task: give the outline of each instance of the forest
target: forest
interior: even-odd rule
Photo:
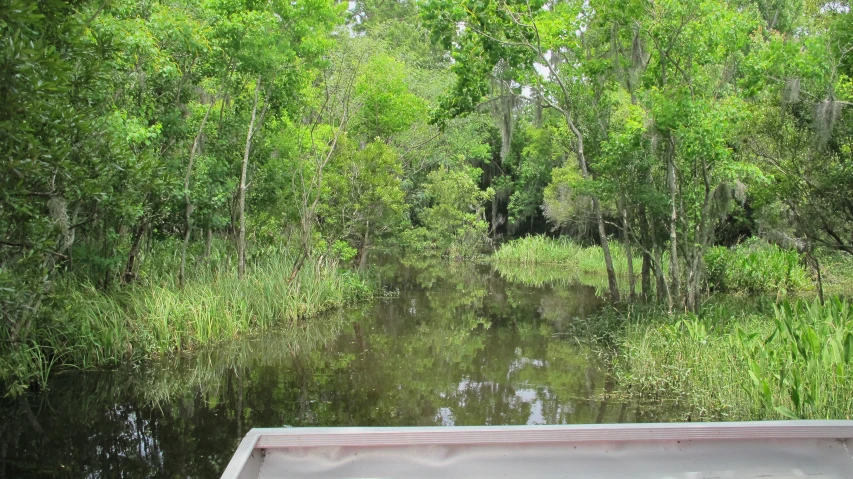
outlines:
[[[732,416],[849,417],[853,414],[853,316],[847,299],[853,292],[853,14],[850,2],[808,0],[399,0],[6,0],[0,7],[0,389],[12,397],[46,387],[51,370],[113,367],[198,348],[267,328],[304,326],[329,311],[386,294],[371,273],[371,258],[381,255],[434,258],[452,265],[486,262],[503,276],[532,286],[553,281],[591,285],[608,305],[593,328],[615,352],[618,380],[638,391],[679,390],[704,411],[728,411]],[[715,385],[731,383],[732,368],[753,392],[720,397]]]

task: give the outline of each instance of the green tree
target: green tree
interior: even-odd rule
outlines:
[[[358,263],[362,270],[366,265],[369,247],[390,234],[397,233],[405,226],[406,216],[405,196],[401,187],[402,177],[402,167],[397,151],[380,141],[375,141],[360,149],[344,146],[331,161],[318,214],[323,220],[323,230],[328,241],[346,240],[354,243],[358,250]]]
[[[478,252],[488,241],[488,223],[485,221],[483,203],[489,200],[494,193],[490,188],[485,191],[480,190],[477,184],[477,178],[483,173],[479,169],[469,167],[457,169],[440,168],[430,173],[425,186],[425,192],[430,205],[419,212],[419,219],[422,225],[409,233],[410,246],[454,258],[467,258]]]

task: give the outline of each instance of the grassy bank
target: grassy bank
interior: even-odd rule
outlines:
[[[567,238],[553,238],[542,236],[530,236],[511,241],[503,245],[492,255],[491,259],[495,264],[534,265],[568,265],[572,269],[585,274],[604,274],[604,257],[600,246],[583,246],[576,243]],[[620,275],[627,275],[627,257],[623,248],[614,243],[611,248],[611,255],[616,273]],[[638,273],[642,260],[641,256],[635,255],[633,259],[635,268]]]
[[[720,246],[709,248],[705,256],[705,275],[707,290],[716,292],[773,295],[780,299],[788,295],[798,295],[815,291],[813,274],[796,251],[783,249],[759,239],[753,239],[731,248]],[[600,246],[581,246],[566,238],[550,238],[542,236],[531,236],[506,243],[492,255],[491,261],[507,279],[537,286],[546,283],[579,283],[594,286],[602,292],[608,287],[603,253]],[[845,258],[827,254],[823,260],[824,283],[828,294],[850,291],[850,275],[853,271],[853,264]],[[624,249],[614,242],[611,247],[611,256],[621,289],[628,290],[628,264]],[[634,275],[640,275],[642,257],[633,255]],[[665,252],[662,259],[665,277],[669,275],[669,256]],[[681,270],[685,271],[687,266],[681,263]]]
[[[599,246],[582,246],[566,238],[552,238],[541,236],[531,236],[507,242],[490,257],[491,264],[508,280],[534,286],[541,286],[545,284],[582,284],[595,287],[599,294],[606,293],[608,285],[603,253]],[[620,279],[619,288],[628,291],[628,264],[624,249],[614,244],[611,254],[615,272]],[[642,263],[642,257],[633,256],[635,276],[639,274]]]
[[[817,301],[816,274],[796,251],[786,250],[756,238],[733,247],[710,247],[705,257],[705,292],[710,294],[699,315],[673,312],[658,304],[622,304],[606,310],[597,317],[574,324],[576,336],[594,338],[615,354],[614,365],[621,392],[643,402],[671,401],[691,420],[749,420],[795,418],[853,418],[853,315],[849,303],[837,297],[852,293],[853,263],[847,257],[827,252],[818,252],[826,295],[834,297],[823,306]],[[594,286],[603,294],[608,286],[600,246],[584,247],[564,239],[530,237],[507,243],[491,257],[495,267],[506,279],[536,286],[545,284],[562,285],[577,283]],[[620,288],[627,288],[627,261],[621,248],[612,247],[614,266],[620,278]],[[640,259],[635,257],[635,271],[639,271]]]
[[[53,317],[34,328],[35,333],[28,344],[0,357],[0,380],[19,390],[30,381],[44,382],[51,368],[57,365],[82,368],[111,365],[193,348],[200,345],[213,343],[272,326],[295,324],[298,320],[312,317],[371,294],[371,288],[359,275],[342,269],[331,259],[307,261],[293,282],[288,282],[295,260],[285,252],[277,252],[249,268],[246,277],[239,280],[234,267],[201,268],[192,274],[182,289],[172,275],[160,274],[121,289],[105,292],[89,284],[69,282],[61,286],[63,300]]]
[[[767,301],[736,303],[730,300],[709,302],[700,315],[667,316],[664,312],[651,309],[624,314],[621,333],[614,335],[617,349],[616,370],[621,389],[630,395],[645,398],[677,399],[693,420],[749,420],[795,418],[822,419],[853,419],[853,313],[848,302],[834,298],[825,305],[804,300],[776,305]]]

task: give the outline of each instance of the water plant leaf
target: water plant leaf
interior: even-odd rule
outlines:
[[[800,417],[798,416],[792,411],[788,408],[782,405],[774,407],[774,410],[780,414],[790,419],[800,419]]]

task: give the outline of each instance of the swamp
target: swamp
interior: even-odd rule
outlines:
[[[0,7],[0,439],[0,477],[217,477],[242,437],[253,427],[514,425],[853,418],[853,6],[849,1],[777,0],[5,0]]]

